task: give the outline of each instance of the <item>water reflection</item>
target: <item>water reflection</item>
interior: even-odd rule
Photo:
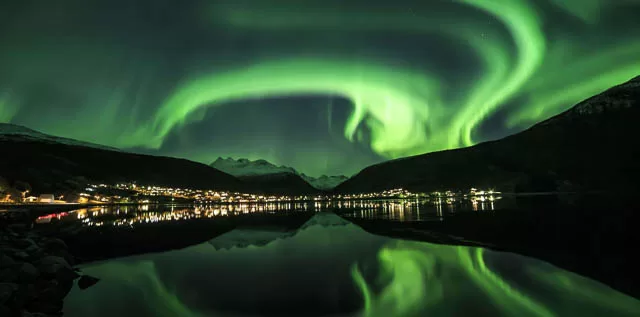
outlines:
[[[41,224],[55,222],[79,222],[88,227],[112,226],[123,227],[132,227],[138,224],[143,224],[233,216],[257,213],[302,212],[314,212],[333,211],[349,217],[371,218],[404,221],[441,221],[448,215],[452,215],[458,212],[485,212],[510,207],[510,202],[494,196],[484,197],[465,198],[447,197],[431,199],[400,199],[378,200],[330,200],[322,201],[221,204],[169,205],[134,205],[102,206],[79,209],[74,211],[58,213],[42,216],[36,219],[36,223]]]
[[[65,316],[244,316],[267,315],[290,316],[335,315],[362,316],[640,316],[640,301],[622,294],[604,285],[527,257],[475,248],[439,245],[398,240],[372,235],[332,214],[319,213],[293,233],[286,234],[245,229],[231,231],[208,242],[177,251],[139,256],[86,265],[82,270],[103,280],[85,291],[74,289],[65,301]]]

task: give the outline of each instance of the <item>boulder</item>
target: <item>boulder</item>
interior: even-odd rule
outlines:
[[[25,260],[29,258],[29,254],[24,251],[17,251],[19,252],[15,252],[14,257],[19,260]]]
[[[64,267],[59,269],[56,273],[56,280],[60,282],[61,283],[71,282],[78,278],[79,274],[75,271],[73,269],[66,267]]]
[[[15,282],[18,280],[19,276],[18,272],[16,269],[12,268],[7,268],[3,269],[0,269],[0,283],[10,283]]]
[[[37,245],[32,239],[28,238],[24,238],[22,239],[17,239],[14,241],[14,245],[22,249],[26,249],[33,246],[37,247]]]
[[[11,311],[8,307],[1,304],[0,305],[0,316],[11,316]]]
[[[2,305],[8,301],[12,296],[14,292],[18,289],[18,285],[17,284],[9,283],[0,283],[0,305]]]
[[[31,282],[35,281],[39,274],[37,268],[33,265],[29,263],[23,263],[21,267],[20,266],[19,277],[20,281],[28,283]]]
[[[42,244],[43,248],[48,251],[51,250],[67,250],[67,246],[65,242],[63,240],[56,238],[50,238],[45,240]]]
[[[34,255],[43,253],[43,250],[42,252],[41,248],[34,244],[35,245],[31,245],[26,248],[25,247],[25,252],[31,255]]]
[[[12,258],[5,254],[1,254],[0,257],[0,269],[1,269],[14,266],[15,262]]]
[[[68,263],[64,258],[56,256],[45,256],[39,261],[38,268],[42,273],[49,274],[54,274],[62,268],[67,268],[72,269]]]

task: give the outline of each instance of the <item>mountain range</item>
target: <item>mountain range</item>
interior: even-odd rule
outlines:
[[[640,169],[638,162],[640,151],[640,76],[586,100],[566,111],[535,125],[524,131],[499,140],[487,142],[465,148],[436,152],[389,161],[368,167],[338,186],[335,192],[368,192],[400,187],[416,191],[428,191],[445,189],[494,188],[507,192],[633,191],[639,189]]]
[[[0,178],[11,184],[19,181],[29,183],[34,191],[59,193],[80,188],[90,182],[114,183],[135,181],[141,184],[279,194],[309,194],[332,189],[336,193],[369,192],[401,187],[413,191],[427,191],[447,189],[492,188],[506,192],[629,191],[639,190],[640,166],[637,162],[640,152],[640,124],[640,76],[628,82],[612,88],[526,130],[502,139],[459,149],[436,152],[389,161],[368,167],[349,179],[344,176],[312,178],[287,166],[277,166],[264,160],[251,161],[246,159],[219,158],[209,166],[183,159],[129,153],[115,148],[53,136],[12,124],[0,124]]]
[[[343,175],[337,176],[329,176],[323,175],[320,177],[312,177],[297,171],[294,168],[286,166],[278,166],[262,159],[252,161],[245,158],[237,159],[220,157],[210,164],[210,166],[227,173],[246,180],[268,179],[271,178],[280,179],[285,178],[291,175],[296,175],[295,179],[299,178],[309,184],[316,189],[323,190],[331,190],[349,178]]]

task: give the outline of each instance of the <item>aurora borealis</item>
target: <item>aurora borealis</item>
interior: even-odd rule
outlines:
[[[87,290],[74,289],[65,300],[65,316],[105,316],[124,315],[147,316],[364,316],[637,316],[640,312],[640,301],[616,291],[602,284],[534,259],[513,254],[476,248],[405,241],[373,235],[333,214],[319,213],[290,235],[268,241],[256,239],[257,245],[239,246],[217,251],[212,245],[218,239],[225,240],[224,235],[207,242],[180,250],[111,260],[85,265],[81,271],[103,280]],[[253,240],[249,230],[228,233],[236,238],[244,234],[244,242]]]
[[[466,146],[509,135],[568,108],[582,100],[640,74],[640,0],[484,0],[430,1],[329,0],[141,1],[8,1],[0,3],[0,121],[21,124],[43,132],[142,152],[183,157],[207,163],[219,156],[263,158],[277,164],[288,164],[307,174],[352,174],[367,165],[387,159]]]

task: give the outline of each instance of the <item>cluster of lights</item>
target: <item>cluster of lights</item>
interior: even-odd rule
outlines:
[[[79,220],[84,226],[93,227],[109,226],[120,227],[133,227],[137,225],[180,221],[196,219],[225,217],[256,213],[273,213],[287,211],[316,212],[330,209],[348,211],[353,209],[353,214],[345,214],[365,218],[384,218],[403,221],[408,220],[425,220],[420,217],[443,219],[444,212],[453,213],[462,205],[470,204],[473,211],[486,211],[495,210],[494,202],[501,198],[497,192],[472,190],[471,193],[451,195],[446,192],[427,195],[416,195],[404,190],[394,190],[381,193],[385,199],[375,199],[381,196],[373,196],[369,199],[348,199],[344,197],[337,199],[328,198],[320,200],[265,202],[267,201],[245,202],[240,202],[232,204],[217,202],[197,202],[188,206],[182,206],[174,205],[162,207],[162,205],[152,208],[147,204],[136,206],[103,206],[80,209],[69,213],[61,213],[38,217],[36,223],[45,223],[55,219],[63,221],[68,220],[72,221]],[[435,206],[436,215],[422,215],[419,210],[427,206]],[[396,199],[398,194],[408,198]],[[117,217],[104,217],[106,214]]]
[[[368,193],[352,194],[290,196],[286,195],[263,195],[215,190],[209,190],[156,186],[143,186],[132,183],[121,183],[116,185],[100,184],[90,184],[79,194],[79,198],[71,203],[133,203],[144,204],[161,202],[161,198],[170,198],[172,202],[178,199],[189,200],[199,204],[215,203],[236,204],[269,203],[294,202],[316,202],[362,200],[391,199],[440,199],[449,204],[461,199],[477,202],[492,201],[499,198],[501,193],[492,189],[484,190],[473,188],[466,192],[449,190],[426,193],[416,193],[400,188]],[[109,194],[109,190],[117,190],[117,194]]]
[[[93,184],[88,186],[84,191],[93,192],[100,188],[109,188],[133,192],[135,196],[154,197],[170,197],[174,199],[179,198],[193,200],[199,203],[213,202],[230,203],[255,203],[260,202],[265,203],[276,202],[299,201],[326,200],[325,196],[315,196],[263,195],[215,190],[207,190],[183,188],[166,187],[154,185],[155,186],[143,186],[132,183],[123,183],[115,185],[97,184]],[[85,193],[79,195],[86,197],[91,197],[95,200],[100,201],[119,201],[127,197],[115,196],[107,197]],[[147,199],[143,201],[138,200],[138,202],[148,202],[151,200]]]
[[[475,188],[471,188],[468,192],[456,191],[446,190],[448,191],[436,191],[429,193],[416,193],[400,188],[396,189],[386,190],[381,192],[365,193],[355,194],[337,195],[332,198],[349,200],[360,199],[368,200],[371,199],[391,199],[393,198],[406,199],[435,198],[459,198],[482,197],[493,197],[500,196],[501,192],[496,191],[492,189],[486,190],[479,190]]]

